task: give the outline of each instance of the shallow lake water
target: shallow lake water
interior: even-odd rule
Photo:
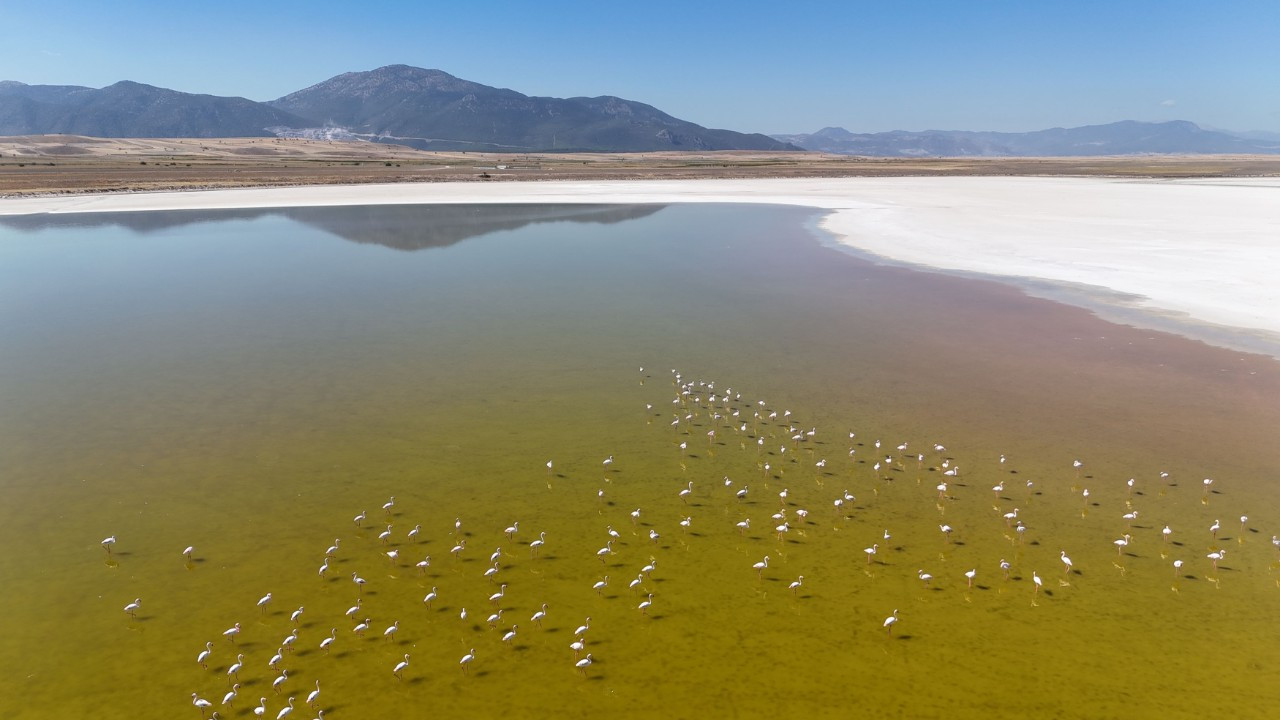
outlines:
[[[405,206],[3,218],[0,231],[0,717],[252,717],[261,697],[273,718],[294,698],[294,717],[396,717],[431,711],[453,717],[1269,717],[1280,698],[1280,477],[1280,362],[1113,324],[997,284],[874,265],[821,242],[812,211],[762,206]],[[192,692],[214,704],[206,713],[192,706]]]

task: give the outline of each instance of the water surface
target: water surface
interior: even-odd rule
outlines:
[[[262,696],[272,717],[292,695],[298,708],[319,679],[326,718],[390,716],[426,706],[457,716],[870,716],[1261,717],[1280,699],[1276,490],[1277,362],[1122,326],[1002,286],[872,264],[821,245],[811,210],[729,206],[451,206],[128,214],[11,219],[0,225],[0,570],[0,713],[7,717],[192,717],[191,692],[219,704],[237,653],[246,655],[238,700],[221,717],[249,717]],[[289,614],[304,606],[281,694],[267,662],[294,628]],[[589,616],[587,673],[574,669],[573,632]],[[372,630],[360,639],[344,611],[358,600]],[[324,578],[316,573],[335,538],[342,540]],[[598,556],[611,525],[619,534],[611,554]],[[215,645],[207,670],[195,662],[207,640]],[[496,584],[482,575],[501,546]],[[390,671],[406,652],[412,657],[401,680]],[[234,646],[221,633],[238,621],[243,629]],[[900,621],[888,635],[882,621],[897,608]],[[465,674],[458,661],[474,647],[476,660]],[[98,541],[114,533],[119,539],[109,556]],[[541,628],[530,621],[543,602],[549,609]],[[1016,507],[1025,532],[1004,519]],[[1227,549],[1216,571],[1206,554]],[[141,597],[136,619],[121,609]],[[336,628],[331,653],[318,646]]]

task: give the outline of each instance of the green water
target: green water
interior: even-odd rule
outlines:
[[[432,712],[454,717],[997,717],[1269,717],[1280,698],[1280,561],[1277,492],[1278,363],[1118,326],[995,285],[872,265],[819,243],[810,211],[742,206],[362,208],[6,220],[0,237],[0,717],[198,717],[190,693],[220,704],[237,652],[245,655],[237,701],[221,717],[249,717],[262,696],[271,718],[294,696],[296,717],[316,717],[303,701],[319,679],[325,717],[393,717]],[[267,662],[295,627],[289,615],[304,606],[281,693]],[[586,674],[575,669],[574,630],[588,617]],[[358,599],[372,629],[360,638],[343,612]],[[342,540],[324,578],[316,573],[335,537]],[[780,540],[771,516],[784,508],[791,527]],[[627,586],[652,559],[656,569],[634,591]],[[1016,509],[1027,530],[1020,535],[1002,516]],[[482,575],[501,546],[496,584]],[[214,649],[206,670],[195,659],[209,640]],[[601,560],[609,525],[621,536]],[[234,644],[221,635],[237,621],[243,629]],[[897,608],[899,620],[889,635],[881,623]],[[1227,549],[1216,571],[1205,555]],[[140,597],[136,619],[121,609]],[[474,647],[469,673],[458,661]],[[541,628],[530,618],[546,602]]]

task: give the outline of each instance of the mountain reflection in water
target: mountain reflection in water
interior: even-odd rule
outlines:
[[[0,225],[27,233],[66,228],[122,227],[140,234],[157,233],[195,224],[276,217],[288,218],[356,243],[382,245],[389,248],[408,251],[447,247],[471,238],[539,223],[562,222],[613,224],[654,214],[665,205],[613,205],[577,204],[541,205],[518,204],[470,205],[384,205],[166,211],[162,212],[126,212],[31,215],[0,217]]]

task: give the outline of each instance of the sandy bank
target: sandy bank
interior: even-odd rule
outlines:
[[[0,215],[12,214],[415,203],[593,203],[745,202],[799,205],[832,210],[822,224],[844,244],[891,261],[993,277],[1021,285],[1030,292],[1086,306],[1111,319],[1194,336],[1216,344],[1280,356],[1280,180],[1119,180],[1092,178],[966,177],[958,178],[885,178],[706,180],[621,182],[449,183],[305,187],[0,199]]]

